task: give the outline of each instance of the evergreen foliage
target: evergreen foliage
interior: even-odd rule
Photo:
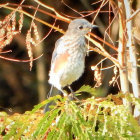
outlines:
[[[15,140],[21,139],[23,140],[27,139],[36,140],[46,140],[44,139],[51,140],[88,140],[109,139],[113,140],[126,139],[131,139],[138,140],[140,136],[140,127],[137,122],[137,121],[132,115],[129,111],[128,107],[122,104],[122,99],[127,99],[133,104],[137,104],[140,110],[140,100],[135,98],[132,94],[125,94],[127,95],[121,94],[115,95],[110,95],[105,98],[95,98],[94,96],[85,100],[79,101],[70,101],[66,98],[64,98],[58,95],[50,98],[47,100],[35,106],[33,110],[26,112],[23,114],[15,114],[11,116],[7,115],[4,111],[0,113],[0,138],[4,140],[14,139]],[[50,111],[43,114],[41,108],[47,103],[51,102],[52,100],[56,102],[56,105],[52,105]],[[88,90],[86,91],[94,90],[88,86],[84,86],[83,91]],[[81,92],[82,90],[78,90]]]

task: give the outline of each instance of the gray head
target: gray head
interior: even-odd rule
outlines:
[[[68,27],[67,33],[72,34],[81,35],[79,36],[83,35],[83,36],[87,34],[90,30],[91,29],[98,26],[94,25],[93,25],[85,19],[76,19],[72,21],[71,22]]]

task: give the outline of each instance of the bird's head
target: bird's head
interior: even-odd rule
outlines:
[[[74,34],[82,36],[81,35],[83,36],[86,35],[89,31],[95,27],[97,27],[97,26],[92,24],[85,19],[74,19],[73,22],[72,20],[70,24],[69,24],[67,32],[70,34]]]

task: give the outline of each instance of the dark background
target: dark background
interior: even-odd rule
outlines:
[[[50,86],[47,81],[48,81],[48,74],[50,66],[52,52],[54,48],[55,43],[58,38],[62,36],[62,34],[53,30],[49,36],[40,44],[36,47],[32,46],[35,58],[43,53],[43,56],[39,59],[33,62],[33,66],[32,71],[29,71],[29,63],[21,63],[4,60],[0,58],[0,109],[10,113],[18,112],[22,113],[28,110],[31,110],[35,104],[37,104],[46,98],[46,96],[50,88]],[[31,19],[24,15],[24,22],[21,34],[16,35],[13,40],[11,44],[7,45],[3,50],[4,51],[11,49],[13,51],[10,53],[0,55],[2,56],[23,60],[24,59],[29,59],[27,52],[26,44],[25,42],[27,30],[30,28]],[[94,80],[94,71],[91,71],[91,66],[96,64],[104,57],[94,52],[90,52],[86,59],[86,65],[85,72],[81,78],[77,81],[72,84],[73,90],[77,90],[83,85],[90,85],[94,87],[96,83]],[[88,11],[93,11],[98,9],[101,3],[95,4],[91,4],[99,0],[65,0],[64,2],[69,6],[79,12]],[[49,6],[54,7],[57,12],[64,16],[68,16],[71,20],[82,16],[68,7],[60,0],[47,0],[46,3],[42,0],[42,2]],[[105,96],[110,93],[114,94],[118,93],[119,89],[117,85],[113,86],[109,86],[109,82],[112,78],[113,74],[113,69],[109,69],[102,72],[102,84],[99,88],[103,89],[102,92],[102,96]],[[108,20],[109,18],[109,12],[100,12],[95,20],[94,24],[98,24],[99,28],[92,31],[92,32],[103,39],[105,35],[105,31],[109,24]],[[118,33],[118,28],[117,17],[113,23],[111,29],[111,38],[117,47]],[[50,28],[38,22],[35,22],[37,25],[40,38],[42,38],[49,32]],[[54,24],[55,19],[47,15],[37,12],[36,18],[37,17],[51,24]],[[65,31],[67,29],[68,23],[63,21],[57,20],[55,26],[58,26]],[[11,11],[7,9],[1,8],[0,11],[0,20],[3,20],[5,16],[9,14]],[[29,1],[25,0],[24,5],[31,5],[37,8],[37,4],[33,0]],[[105,45],[105,49],[112,55],[116,55],[114,51]],[[96,14],[94,13],[89,16],[85,17],[90,23]],[[112,61],[106,60],[108,61],[104,61],[103,66],[104,67],[112,65]],[[0,4],[9,2],[11,3],[15,3],[19,4],[20,1],[12,1],[4,0],[6,1],[0,2]],[[100,10],[104,11],[108,11],[109,7],[108,3]],[[22,8],[31,14],[33,14],[34,10],[27,8]],[[54,13],[40,6],[40,9],[42,9],[53,14]],[[134,8],[136,8],[138,2],[135,1]],[[115,14],[111,13],[111,18],[112,20]],[[110,42],[108,38],[106,36],[106,41]],[[17,18],[18,20],[18,13]]]

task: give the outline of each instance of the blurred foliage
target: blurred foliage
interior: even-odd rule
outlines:
[[[140,110],[140,100],[135,98],[130,94],[125,95],[121,93],[117,95],[110,95],[105,98],[97,98],[93,97],[85,100],[79,101],[70,101],[66,98],[62,98],[61,96],[56,96],[52,97],[45,101],[35,106],[33,110],[26,112],[23,114],[15,114],[11,116],[7,115],[4,111],[0,113],[0,138],[4,140],[15,139],[13,140],[22,139],[33,139],[46,140],[44,139],[51,140],[78,140],[111,139],[115,140],[122,139],[120,140],[131,139],[138,140],[140,136],[140,127],[129,111],[127,107],[122,104],[122,100],[125,99],[129,100],[133,104],[137,104]],[[42,109],[39,109],[47,103],[51,102],[52,100],[56,102],[56,105],[51,106],[51,111],[49,111],[44,114],[42,113]],[[89,88],[89,86],[84,86],[83,91]]]
[[[23,113],[24,112],[31,109],[34,105],[40,102],[40,95],[44,94],[46,96],[50,87],[48,83],[48,72],[49,72],[52,53],[56,41],[62,34],[53,30],[49,36],[40,44],[36,47],[32,47],[34,54],[34,58],[39,57],[43,52],[43,56],[41,58],[34,62],[33,69],[30,73],[29,68],[29,63],[19,63],[5,60],[1,59],[0,62],[1,67],[0,68],[0,82],[1,86],[0,91],[0,109],[6,112],[5,108],[12,108],[12,113],[17,112]],[[93,1],[89,0],[85,1],[78,0],[75,4],[75,0],[59,1],[46,0],[48,1],[39,0],[47,5],[52,7],[59,13],[63,16],[68,17],[72,19],[76,18],[81,17],[82,11],[86,16],[86,12],[93,11],[93,14],[85,17],[90,23],[96,14],[96,10],[100,7],[101,1],[98,3],[92,5]],[[14,40],[10,44],[5,47],[3,51],[12,50],[12,53],[2,54],[0,55],[2,56],[15,59],[24,60],[30,59],[28,57],[25,40],[26,40],[27,31],[30,27],[32,19],[25,15],[24,14],[23,26],[20,34],[15,35]],[[102,59],[103,57],[94,52],[90,52],[89,56],[86,58],[86,62],[85,71],[81,78],[77,81],[72,84],[72,89],[75,91],[85,84],[88,85],[95,86],[94,73],[91,69],[91,65],[94,65]],[[94,30],[94,32],[97,36],[104,37],[104,32],[108,24],[108,16],[109,16],[108,12],[101,12],[95,21],[95,22],[100,28]],[[110,81],[112,77],[113,71],[114,70],[110,69],[103,72],[103,83],[101,88],[105,88],[104,95],[105,97],[109,92],[114,93],[118,93],[118,86],[109,86],[108,81]],[[34,0],[30,1],[25,0],[22,9],[29,14],[33,15],[37,6],[37,4]],[[36,17],[52,25],[53,25],[56,19],[44,13],[38,11],[35,17]],[[36,21],[35,22],[36,26],[37,24],[39,34],[41,39],[50,31],[50,27],[44,25]],[[0,8],[0,20],[3,21],[12,11],[6,8]],[[11,7],[15,8],[19,6],[19,4],[22,0],[15,1],[9,0],[5,0],[0,2],[0,4],[7,3]],[[67,30],[68,23],[64,22],[60,20],[57,20],[55,26],[65,31]],[[110,61],[106,60],[103,65],[103,67],[113,65]],[[38,9],[48,12],[52,13],[49,9],[44,9],[41,5]],[[102,11],[108,11],[108,5],[104,4]],[[20,14],[16,11],[16,21],[20,20]],[[46,77],[42,81],[38,78],[42,77]],[[40,92],[38,88],[43,87],[43,90]],[[77,12],[73,11],[74,8]],[[116,32],[115,37],[117,36]],[[107,74],[110,73],[110,76]],[[97,0],[93,2],[97,2]],[[18,27],[16,24],[16,28]],[[111,52],[112,54],[115,52]],[[46,91],[44,93],[42,91]],[[103,32],[99,31],[102,30]]]
[[[114,95],[110,95],[105,98],[98,98],[109,93],[112,86],[111,93],[117,93],[119,89],[118,86],[111,85],[111,86],[107,83],[112,79],[113,70],[111,69],[104,72],[103,77],[103,87],[107,88],[104,91],[100,89],[96,90],[88,86],[81,87],[81,85],[86,84],[94,86],[94,78],[93,71],[91,71],[91,65],[95,65],[102,57],[91,51],[89,56],[86,60],[86,67],[85,72],[79,81],[75,82],[72,86],[76,94],[86,95],[85,92],[90,93],[92,97],[85,100],[77,101],[69,101],[66,97],[56,96],[52,97],[45,101],[35,106],[32,111],[28,111],[23,114],[14,113],[12,116],[4,112],[0,112],[0,139],[7,140],[15,139],[13,140],[22,139],[32,139],[63,140],[86,140],[111,139],[115,140],[122,139],[132,139],[137,140],[140,136],[140,127],[135,119],[129,111],[128,107],[122,104],[122,100],[126,99],[134,105],[136,105],[140,110],[140,99],[136,99],[130,94],[123,95],[121,93],[115,96]],[[33,104],[37,103],[38,97],[40,96],[37,90],[39,84],[42,84],[45,88],[45,94],[49,88],[47,83],[46,85],[51,56],[56,40],[63,35],[58,32],[53,31],[45,41],[37,48],[41,47],[41,52],[39,51],[39,55],[43,53],[43,60],[41,60],[44,65],[45,74],[39,69],[41,65],[38,65],[39,60],[35,62],[32,72],[29,73],[28,64],[18,63],[2,60],[0,62],[1,66],[0,71],[0,82],[1,86],[0,91],[0,108],[5,109],[11,107],[13,112],[21,112],[31,109]],[[67,7],[62,1],[55,2],[51,0],[47,0],[46,4],[53,7],[63,15],[73,18],[79,17],[81,12],[94,11],[100,7],[100,3],[91,5],[91,0],[74,2],[74,0],[67,0]],[[3,54],[1,55],[10,58],[24,59],[27,58],[27,51],[25,47],[25,39],[26,32],[30,26],[32,19],[25,16],[23,21],[24,26],[20,35],[16,35],[12,43],[4,48],[4,51],[12,50],[12,53]],[[95,22],[101,28],[94,30],[94,33],[103,38],[105,31],[108,26],[108,20],[110,13],[101,11]],[[118,41],[118,22],[114,22],[112,26],[112,35],[111,37],[116,46]],[[40,36],[43,38],[50,29],[50,28],[38,23],[37,25]],[[39,18],[53,25],[55,19],[39,12],[37,14]],[[55,101],[57,105],[50,105],[51,110],[44,114],[42,112],[42,107],[47,103]],[[62,29],[66,30],[67,26],[67,23],[57,20],[55,26],[58,26]],[[1,8],[1,21],[9,12],[9,10]],[[37,76],[37,71],[47,78],[41,81]],[[24,11],[34,14],[33,8],[29,9],[23,6]],[[92,14],[85,18],[90,21],[94,18],[95,14]],[[27,6],[35,5],[30,1],[26,1]],[[102,11],[108,11],[108,5],[104,6]],[[115,53],[105,46],[105,47],[111,55]],[[102,67],[110,66],[110,62],[106,62]],[[76,12],[68,7],[70,6],[79,12]],[[111,13],[111,19],[115,16]],[[14,2],[9,0],[11,4]],[[119,21],[117,17],[115,21]],[[34,57],[38,57],[37,53]],[[21,111],[20,106],[23,110]],[[18,20],[18,15],[16,20]],[[80,86],[81,88],[77,90]]]

